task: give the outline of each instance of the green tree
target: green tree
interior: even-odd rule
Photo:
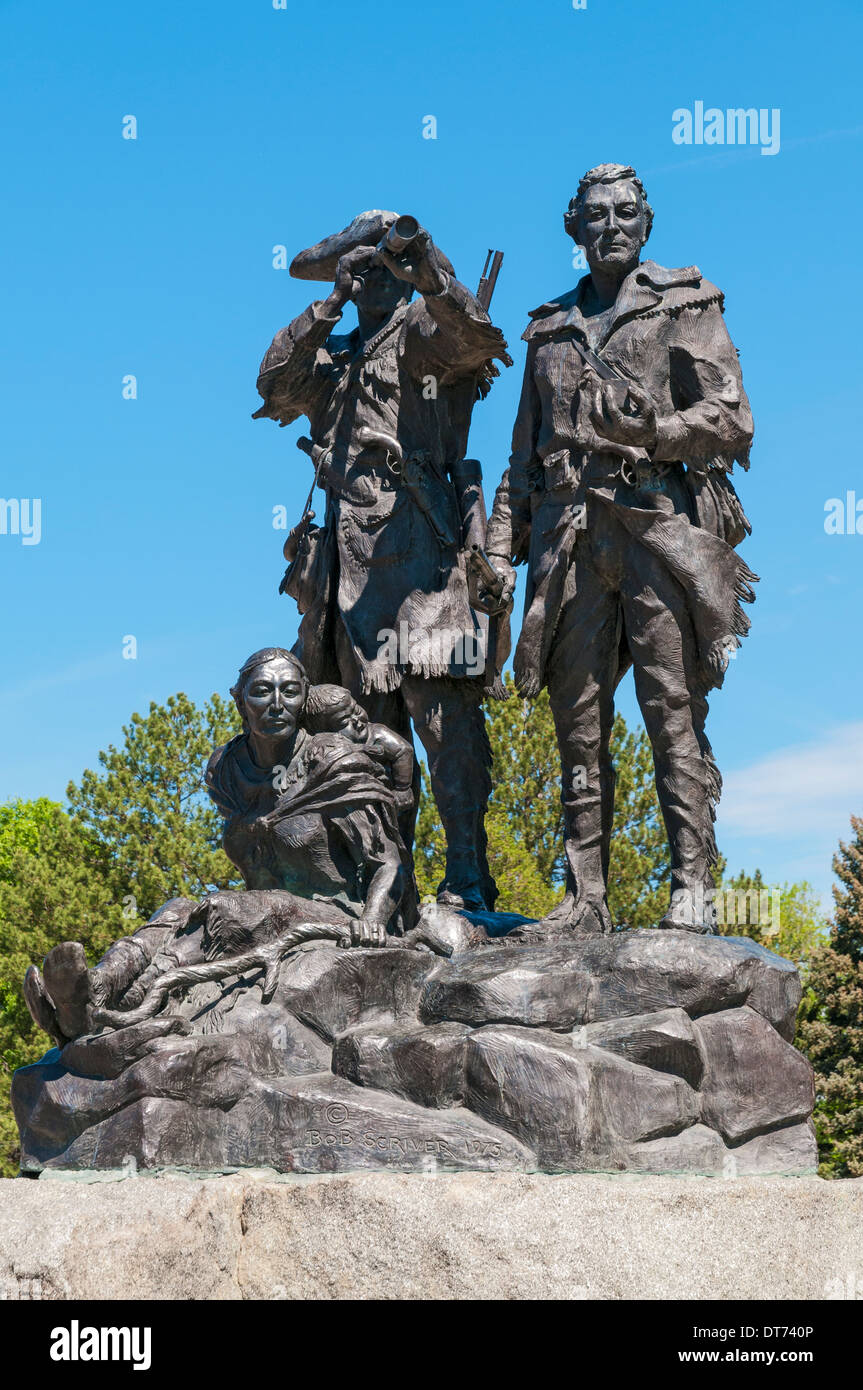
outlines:
[[[237,882],[236,872],[220,848],[221,822],[204,791],[203,772],[210,752],[240,730],[236,709],[215,694],[201,710],[182,693],[170,697],[164,706],[151,704],[148,715],[133,715],[121,746],[99,754],[100,772],[88,771],[68,789],[70,813],[47,799],[0,806],[0,1066],[4,1082],[0,1096],[0,1172],[12,1175],[18,1168],[18,1140],[8,1096],[12,1070],[37,1059],[52,1042],[31,1020],[20,990],[26,970],[61,940],[80,940],[93,964],[113,940],[132,932],[169,898],[180,895],[193,897]]]
[[[545,688],[535,700],[524,699],[517,694],[511,674],[505,674],[506,700],[486,700],[486,724],[492,750],[492,794],[489,805],[489,818],[498,817],[514,844],[521,847],[534,862],[541,878],[549,887],[559,891],[564,879],[563,824],[560,797],[560,761],[548,693]],[[516,906],[500,909],[519,911]],[[562,895],[556,890],[554,902]]]
[[[542,917],[562,897],[565,871],[558,748],[547,690],[534,701],[518,697],[509,672],[504,679],[510,698],[486,703],[486,719],[492,750],[492,792],[486,824],[491,868],[499,887],[498,909]],[[609,896],[613,916],[634,926],[653,925],[666,909],[670,868],[667,844],[655,791],[651,750],[644,730],[629,731],[621,715],[616,716],[611,744],[617,775]],[[431,794],[427,772],[423,766],[415,859],[421,894],[433,894],[444,870],[444,838]]]
[[[797,1042],[813,1064],[816,1080],[815,1124],[819,1142],[820,1172],[827,1177],[863,1177],[863,817],[851,816],[853,839],[841,843],[832,865],[840,886],[834,886],[835,915],[828,940],[814,952],[809,966]]]
[[[520,837],[513,835],[509,819],[499,806],[491,805],[486,820],[489,861],[493,866],[499,893],[497,911],[517,911],[526,916],[542,917],[561,897],[560,887],[543,877],[537,861]],[[414,861],[420,899],[433,899],[445,869],[445,838],[431,791],[429,775],[425,764],[421,764],[421,795],[415,836]]]
[[[91,960],[97,959],[114,939],[132,929],[123,916],[122,906],[102,877],[100,849],[87,834],[73,824],[60,805],[43,799],[33,802],[14,802],[0,807],[0,1075],[0,1173],[11,1177],[18,1169],[18,1137],[9,1099],[10,1074],[18,1067],[37,1060],[53,1042],[32,1022],[20,988],[28,966],[41,961],[54,944],[71,938],[82,942]]]
[[[804,979],[813,955],[824,941],[829,927],[829,920],[814,889],[807,881],[789,882],[767,885],[759,869],[751,875],[744,872],[720,881],[717,886],[718,931],[726,935],[746,935],[797,965]]]
[[[492,866],[499,894],[495,909],[502,912],[518,912],[528,917],[539,918],[547,914],[562,896],[562,886],[545,878],[539,863],[529,851],[523,838],[512,833],[512,825],[500,808],[492,806],[486,819],[489,861]]]
[[[239,731],[240,725],[236,709],[215,693],[201,710],[183,693],[171,696],[163,707],[152,702],[147,716],[135,714],[123,730],[124,744],[99,753],[100,772],[85,771],[79,785],[70,782],[67,792],[72,818],[102,850],[100,872],[118,899],[135,908],[142,922],[169,898],[179,895],[197,896],[238,881],[236,873],[221,848],[221,819],[206,794],[202,775],[211,752]]]
[[[434,898],[438,885],[443,879],[445,867],[445,839],[431,790],[429,774],[425,763],[420,762],[421,783],[419,804],[414,839],[414,866],[420,899]]]
[[[0,806],[0,883],[10,882],[13,872],[13,862],[19,850],[34,851],[38,849],[41,829],[54,820],[59,805],[45,797],[34,800],[15,799]]]

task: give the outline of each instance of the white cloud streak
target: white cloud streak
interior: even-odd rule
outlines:
[[[829,835],[835,841],[849,836],[849,815],[863,815],[863,721],[842,724],[826,731],[819,739],[772,753],[743,769],[726,773],[720,809],[720,833],[797,840]]]

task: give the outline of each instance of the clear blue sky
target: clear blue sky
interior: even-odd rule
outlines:
[[[851,0],[808,6],[757,0],[694,5],[678,0],[592,0],[579,12],[567,1],[348,5],[258,0],[67,4],[0,3],[0,121],[3,175],[0,495],[43,499],[41,544],[0,534],[0,796],[58,796],[120,731],[130,714],[181,689],[197,700],[228,687],[241,659],[260,645],[293,641],[296,610],[277,595],[283,535],[271,529],[274,504],[297,514],[308,487],[308,461],[292,445],[301,430],[252,421],[257,365],[273,333],[304,307],[313,288],[272,267],[273,245],[298,251],[372,206],[416,213],[473,286],[489,245],[507,254],[493,307],[517,361],[475,413],[470,451],[483,460],[490,497],[505,465],[524,357],[520,336],[528,309],[576,280],[560,214],[584,169],[608,159],[636,165],[657,215],[648,254],[668,266],[696,263],[721,287],[757,423],[751,473],[738,483],[755,531],[743,554],[762,578],[750,636],[713,703],[709,730],[727,784],[718,837],[732,869],[759,866],[772,879],[808,877],[826,893],[831,855],[852,811],[863,812],[862,535],[825,535],[824,502],[863,489],[860,436],[861,12]],[[674,144],[671,112],[694,105],[780,109],[781,149]],[[631,722],[638,715],[629,680],[620,707]],[[122,377],[138,377],[138,400],[122,400]],[[137,117],[138,140],[121,139],[122,118]],[[124,635],[138,638],[138,660],[122,659]],[[436,116],[438,139],[422,139],[422,118]]]

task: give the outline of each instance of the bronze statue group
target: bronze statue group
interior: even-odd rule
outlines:
[[[291,273],[333,286],[276,335],[260,366],[258,415],[285,425],[306,416],[315,481],[326,497],[322,525],[313,525],[310,506],[284,546],[289,567],[282,585],[303,615],[294,649],[268,648],[245,661],[233,690],[244,730],[209,760],[207,788],[225,820],[224,846],[248,894],[212,894],[201,906],[179,899],[88,971],[81,948],[67,942],[28,974],[27,1003],[60,1044],[139,1009],[151,1017],[174,979],[219,978],[219,960],[247,951],[266,969],[316,925],[346,945],[381,947],[416,929],[419,908],[411,860],[418,787],[412,731],[424,748],[446,842],[446,869],[437,902],[450,911],[480,915],[493,911],[496,891],[484,827],[492,761],[481,702],[499,683],[518,564],[527,565],[524,616],[514,658],[516,688],[528,698],[548,687],[560,750],[567,873],[565,898],[542,925],[551,935],[613,932],[606,894],[615,782],[609,750],[616,687],[630,665],[655,762],[657,790],[671,849],[671,898],[661,926],[711,932],[715,810],[722,782],[705,731],[708,692],[721,684],[730,653],[749,627],[740,603],[751,600],[754,576],[735,551],[749,528],[731,479],[735,463],[746,469],[753,425],[737,357],[723,320],[723,294],[692,265],[670,270],[642,257],[654,216],[633,168],[607,163],[584,174],[564,216],[565,230],[584,251],[590,271],[575,286],[532,309],[524,335],[527,355],[510,461],[487,517],[479,462],[466,457],[472,408],[510,359],[503,335],[488,316],[489,293],[475,295],[458,280],[451,263],[415,219],[373,210],[294,258]],[[439,640],[396,648],[382,638],[390,632],[437,634]],[[487,655],[482,671],[466,658],[468,639]],[[356,308],[357,327],[338,331],[348,301]]]
[[[607,163],[585,173],[564,216],[565,230],[584,251],[590,271],[575,287],[532,309],[526,332],[527,358],[510,459],[487,522],[478,462],[465,458],[472,407],[508,359],[504,337],[422,228],[405,246],[394,214],[370,212],[295,258],[290,270],[301,278],[333,281],[334,289],[277,334],[262,363],[258,386],[265,403],[257,413],[285,424],[307,415],[327,501],[323,525],[287,547],[292,564],[287,586],[303,613],[295,652],[311,681],[341,684],[374,721],[409,740],[411,723],[427,755],[431,782],[448,845],[440,902],[470,909],[493,908],[495,894],[483,828],[491,759],[480,705],[504,653],[488,641],[487,629],[511,604],[516,564],[527,564],[525,612],[513,663],[518,690],[530,697],[548,685],[560,747],[568,881],[554,922],[576,930],[611,931],[606,890],[615,777],[609,754],[615,687],[630,665],[656,765],[657,790],[670,841],[673,880],[667,925],[709,930],[713,823],[721,782],[705,731],[708,692],[721,683],[730,652],[749,628],[740,601],[751,600],[754,576],[734,550],[750,529],[730,477],[735,463],[746,469],[753,425],[736,354],[723,320],[723,294],[693,266],[670,270],[642,257],[654,216],[634,169]],[[490,667],[481,675],[465,669],[462,646],[408,663],[382,657],[380,633],[404,622],[412,629],[483,635]],[[502,583],[484,605],[471,591],[471,556],[485,551]],[[358,327],[344,336],[336,330],[347,299],[356,305]],[[410,848],[410,823],[402,816],[403,837]]]

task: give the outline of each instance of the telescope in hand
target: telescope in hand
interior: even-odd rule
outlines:
[[[379,245],[378,249],[383,249],[394,255],[401,255],[417,237],[420,231],[420,226],[416,218],[410,215],[401,215],[391,225]]]

